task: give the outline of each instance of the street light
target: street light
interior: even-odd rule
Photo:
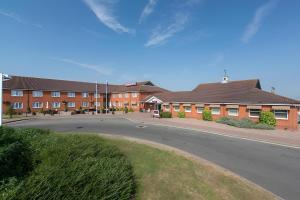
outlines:
[[[0,106],[0,126],[2,126],[2,113],[3,97],[3,81],[6,81],[11,79],[11,77],[7,74],[0,73],[1,80],[0,83],[0,103],[1,101]]]

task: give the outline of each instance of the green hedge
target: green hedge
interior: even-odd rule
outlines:
[[[185,118],[186,117],[185,112],[179,111],[181,112],[178,112],[177,116],[180,118]]]
[[[172,118],[172,113],[170,112],[161,112],[160,115],[161,118]]]
[[[276,125],[276,121],[274,113],[269,111],[264,111],[260,113],[259,121],[262,125],[263,124],[269,125],[274,127]]]
[[[218,123],[226,124],[232,126],[242,128],[260,129],[271,130],[275,129],[274,128],[274,126],[268,125],[266,124],[256,123],[251,120],[247,118],[246,118],[239,120],[233,118],[227,117],[222,117],[215,121]]]
[[[212,121],[213,120],[211,110],[207,109],[204,109],[202,113],[202,119],[206,121]]]
[[[106,142],[97,136],[77,135],[63,135],[48,133],[45,131],[34,129],[19,129],[1,128],[1,136],[12,135],[12,137],[6,137],[6,143],[11,144],[21,141],[25,144],[28,144],[31,149],[32,154],[31,161],[34,167],[29,174],[21,179],[16,179],[16,174],[12,172],[6,182],[4,179],[0,180],[0,193],[1,199],[16,199],[20,200],[35,199],[72,199],[76,200],[87,199],[133,199],[135,188],[135,184],[132,167],[127,159],[116,147],[106,144]],[[20,163],[20,161],[14,159],[14,163]]]

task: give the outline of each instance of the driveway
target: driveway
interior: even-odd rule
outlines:
[[[39,119],[27,121],[11,123],[10,126],[21,127],[30,127],[47,128],[61,132],[88,132],[114,134],[127,136],[157,142],[177,148],[203,158],[219,165],[241,176],[246,178],[285,199],[295,200],[299,200],[300,194],[300,149],[291,148],[235,138],[211,134],[199,131],[154,125],[139,123],[116,117],[112,118],[95,117],[91,118],[83,117],[67,118]]]

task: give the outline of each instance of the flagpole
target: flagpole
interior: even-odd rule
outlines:
[[[106,81],[106,115],[108,112],[108,81]]]
[[[98,102],[98,93],[97,84],[97,80],[96,82],[95,95],[95,97],[96,101],[95,99],[96,103],[95,107],[96,109],[96,116],[98,113],[98,106],[97,108]]]

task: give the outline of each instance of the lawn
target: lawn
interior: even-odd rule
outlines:
[[[18,129],[0,128],[0,199],[17,199],[21,200],[34,199],[122,199],[161,199],[165,200],[172,199],[203,199],[207,200],[224,199],[275,199],[271,194],[209,163],[182,155],[165,148],[122,139],[117,139],[88,134],[57,134],[42,130],[32,129]]]

